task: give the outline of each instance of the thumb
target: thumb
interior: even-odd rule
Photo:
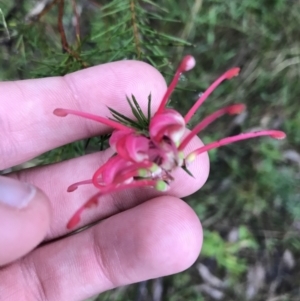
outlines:
[[[0,176],[0,266],[8,263],[19,258],[29,252],[41,242],[45,236],[49,228],[50,220],[50,209],[47,197],[39,190],[35,187],[25,183],[6,177]]]

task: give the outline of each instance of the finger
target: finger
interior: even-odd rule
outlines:
[[[182,201],[173,197],[161,197],[151,200],[132,209],[118,214],[104,221],[96,226],[78,234],[37,249],[26,258],[0,271],[0,292],[5,301],[14,292],[14,300],[22,300],[26,289],[28,301],[34,299],[51,301],[76,300],[82,300],[103,291],[136,282],[167,275],[179,272],[189,267],[197,258],[202,244],[202,231],[200,223],[194,212]]]
[[[120,61],[97,66],[73,73],[63,77],[55,77],[49,78],[0,83],[0,123],[1,127],[0,140],[0,170],[20,163],[30,159],[46,151],[73,141],[103,133],[109,128],[95,122],[72,116],[61,118],[53,115],[53,110],[58,107],[68,108],[88,112],[106,117],[110,115],[107,105],[127,115],[132,116],[129,105],[126,100],[126,95],[135,95],[142,108],[146,109],[149,95],[151,92],[153,110],[155,110],[166,89],[165,81],[158,71],[146,63],[134,61]]]
[[[17,259],[26,254],[38,245],[44,238],[49,227],[50,219],[50,209],[48,204],[48,200],[45,195],[34,187],[25,183],[22,183],[10,178],[0,177],[0,219],[1,223],[0,232],[0,266]]]
[[[96,169],[100,166],[112,155],[112,151],[109,150],[103,153],[97,153],[51,165],[22,171],[11,175],[29,183],[33,183],[44,191],[50,197],[53,218],[47,239],[62,235],[66,233],[66,224],[75,212],[92,196],[99,191],[92,185],[87,185],[79,187],[75,192],[67,193],[67,187],[72,184],[79,181],[91,178]],[[105,218],[115,213],[129,209],[147,200],[156,196],[161,195],[161,193],[152,188],[143,188],[139,189],[128,189],[120,192],[103,195],[100,199],[98,206],[84,212],[82,218],[82,222],[78,225],[79,227],[97,220]],[[207,152],[199,156],[191,166],[190,170],[195,177],[192,177],[178,167],[172,174],[174,181],[171,185],[170,191],[165,192],[169,195],[180,197],[186,196],[200,189],[204,184],[207,179],[209,171],[209,162]],[[187,147],[185,151],[187,153],[203,145],[199,138],[195,137]]]

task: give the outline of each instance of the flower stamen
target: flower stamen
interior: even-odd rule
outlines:
[[[194,67],[196,63],[194,57],[190,55],[188,55],[184,57],[179,66],[167,90],[164,96],[156,113],[154,114],[159,114],[163,112],[164,109],[168,102],[170,96],[174,90],[179,80],[182,73],[190,70]]]
[[[208,116],[196,126],[194,128],[184,139],[181,143],[178,148],[178,150],[183,150],[194,136],[196,135],[210,124],[216,120],[218,118],[226,114],[232,115],[236,114],[240,114],[241,112],[245,110],[246,106],[243,104],[235,104],[220,109]]]
[[[131,129],[122,124],[112,120],[96,115],[84,112],[77,111],[69,109],[58,108],[53,111],[53,114],[60,117],[64,117],[70,114],[78,116],[99,122],[115,129],[120,130],[124,130],[129,131],[127,130]]]
[[[238,75],[240,71],[240,68],[236,67],[227,71],[222,75],[215,81],[209,87],[200,97],[188,112],[184,118],[185,122],[188,123],[197,110],[203,103],[207,98],[223,81],[227,79],[231,79],[233,77]]]
[[[91,179],[87,180],[85,180],[78,182],[77,182],[71,185],[67,188],[67,192],[71,192],[75,191],[78,187],[79,186],[89,184],[93,184],[93,180]]]
[[[216,148],[229,144],[239,141],[253,138],[261,136],[270,136],[271,138],[278,139],[283,139],[287,136],[284,132],[275,130],[267,130],[263,131],[253,132],[248,133],[244,133],[234,136],[229,137],[210,143],[195,150],[189,154],[188,155],[185,160],[185,164],[189,164],[195,160],[197,156],[203,153]]]
[[[149,186],[152,187],[157,187],[162,189],[166,189],[167,183],[166,185],[162,185],[161,180],[141,180],[133,182],[132,182],[128,184],[118,185],[113,184],[105,187],[101,189],[102,190],[90,198],[87,202],[78,209],[72,217],[67,224],[67,228],[69,229],[73,229],[79,223],[81,219],[81,215],[84,210],[98,204],[98,201],[99,197],[103,195],[111,192],[115,192],[130,188],[143,187]]]

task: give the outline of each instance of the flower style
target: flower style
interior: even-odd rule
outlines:
[[[113,131],[109,141],[110,147],[116,152],[106,163],[96,170],[92,178],[87,180],[75,183],[68,187],[68,193],[76,190],[80,185],[93,184],[100,191],[80,207],[67,224],[68,229],[74,228],[80,221],[82,212],[86,209],[98,204],[99,197],[108,193],[130,188],[150,186],[160,191],[166,191],[173,179],[171,172],[177,168],[183,168],[188,174],[192,176],[188,169],[189,165],[195,160],[197,156],[212,149],[238,141],[261,136],[269,136],[276,139],[282,139],[286,136],[284,132],[275,130],[267,130],[245,133],[229,137],[213,142],[194,150],[185,157],[183,151],[194,136],[218,118],[225,114],[233,115],[241,113],[246,107],[242,104],[234,104],[220,109],[204,119],[184,137],[186,126],[196,111],[213,91],[222,82],[238,75],[240,68],[232,68],[219,77],[199,98],[184,117],[178,111],[166,107],[170,96],[179,80],[182,73],[192,69],[195,65],[195,59],[189,55],[184,57],[171,82],[162,100],[158,109],[152,117],[150,112],[151,100],[149,96],[148,114],[146,118],[133,95],[131,100],[127,98],[136,120],[131,119],[110,108],[114,120],[83,112],[60,108],[54,110],[55,115],[63,117],[71,114],[90,119],[112,127]]]

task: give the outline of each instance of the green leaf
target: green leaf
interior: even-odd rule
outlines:
[[[140,128],[140,125],[135,121],[120,113],[109,107],[108,107],[113,117],[120,122],[125,125],[129,125],[136,128]]]
[[[145,123],[146,126],[148,123],[148,121],[142,110],[139,105],[135,97],[134,96],[133,94],[132,96],[132,100],[141,118]]]
[[[191,172],[191,171],[188,170],[186,166],[182,166],[182,169],[189,175],[194,178],[195,178]]]
[[[143,123],[143,119],[140,116],[138,111],[133,105],[131,102],[131,99],[130,101],[129,97],[126,96],[127,101],[131,108],[133,114],[137,119],[139,124],[142,124]]]
[[[150,124],[151,114],[151,92],[148,97],[148,124]]]

